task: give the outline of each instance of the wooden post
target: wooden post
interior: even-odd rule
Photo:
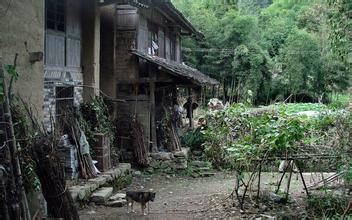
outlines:
[[[189,107],[188,105],[189,110],[188,108],[189,114],[189,125],[192,130],[194,126],[193,125],[193,107],[192,92],[192,88],[190,87],[188,87],[188,97],[190,100]]]
[[[308,198],[309,196],[310,198],[310,195],[307,187],[305,181],[303,174],[299,166],[299,164],[298,166],[296,162],[296,166],[298,170],[303,184]]]
[[[275,192],[277,194],[279,192],[282,181],[287,171],[289,166],[285,167],[285,168],[280,179],[278,184],[277,189]]]
[[[290,187],[292,175],[293,172],[294,160],[291,160],[289,163],[290,170],[289,177],[287,184],[286,198],[285,198],[286,200],[286,204],[288,201],[288,199]]]
[[[155,105],[155,87],[156,75],[155,71],[151,68],[151,64],[148,65],[149,76],[151,80],[150,83],[150,110],[151,116],[150,114],[151,132],[152,152],[154,152],[154,153],[158,151],[157,142],[156,128],[155,111],[156,110]]]
[[[258,181],[257,197],[257,203],[259,204],[260,191],[261,181],[261,177],[262,165],[262,161],[261,159],[259,166]]]
[[[17,142],[16,141],[11,112],[10,107],[8,90],[7,89],[5,77],[3,69],[2,61],[0,59],[0,76],[3,80],[3,84],[4,102],[3,107],[4,105],[4,113],[6,122],[8,127],[8,131],[7,132],[9,137],[8,137],[10,141],[9,143],[10,153],[11,158],[14,169],[14,173],[16,182],[18,188],[16,188],[20,191],[19,195],[20,195],[22,214],[24,219],[27,220],[31,219],[30,213],[29,210],[28,203],[25,191],[23,184],[21,169],[18,156]]]

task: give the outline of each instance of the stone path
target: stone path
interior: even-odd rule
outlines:
[[[283,215],[294,216],[304,212],[304,206],[302,198],[305,198],[303,186],[299,178],[295,174],[292,179],[291,192],[292,202],[288,205],[277,205],[277,210],[273,210],[263,205],[259,208],[250,207],[247,211],[241,211],[236,207],[232,207],[232,201],[228,197],[233,188],[236,177],[233,173],[216,173],[214,176],[202,178],[182,177],[175,177],[164,175],[143,176],[134,178],[133,184],[127,190],[151,190],[157,193],[155,202],[150,204],[150,213],[147,217],[143,216],[138,205],[135,206],[136,213],[126,214],[126,207],[89,206],[80,211],[82,219],[107,219],[184,219],[225,218],[231,217],[235,219],[238,218],[261,217],[263,219],[267,219],[275,213],[279,212]],[[262,173],[262,188],[273,191],[279,178],[279,173]],[[308,185],[313,184],[313,179],[311,174],[304,174]],[[319,175],[314,175],[314,181],[319,181]],[[283,188],[286,187],[287,176],[283,182]]]

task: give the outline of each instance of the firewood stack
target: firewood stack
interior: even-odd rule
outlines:
[[[145,142],[144,133],[142,125],[137,120],[135,116],[132,120],[131,125],[132,125],[131,136],[133,140],[133,146],[136,159],[138,164],[142,166],[147,166],[149,165],[148,154],[148,147],[146,143]]]
[[[50,217],[54,218],[73,219],[73,220],[80,219],[74,202],[67,188],[64,176],[64,169],[61,163],[59,158],[57,157],[57,153],[54,147],[55,138],[44,136],[33,142],[32,151],[32,158],[36,165],[36,173],[40,181],[43,194],[48,205],[48,213]]]

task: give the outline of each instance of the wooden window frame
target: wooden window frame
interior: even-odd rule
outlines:
[[[56,86],[55,89],[55,94],[56,112],[55,116],[58,118],[65,114],[58,114],[58,107],[59,107],[58,103],[63,102],[72,101],[72,109],[74,106],[74,86]],[[73,91],[71,92],[70,90],[70,97],[69,95],[65,96],[62,97],[58,96],[58,93],[65,89],[69,89]]]
[[[158,25],[155,24],[151,22],[148,22],[148,49],[149,47],[151,51],[149,52],[148,50],[148,53],[154,56],[159,56],[159,49],[160,51],[159,42],[159,29]],[[153,52],[153,41],[158,45],[158,49],[157,50]]]
[[[66,33],[66,17],[67,15],[66,0],[45,0],[45,28],[48,30],[52,30],[56,32]],[[54,6],[53,11],[49,12],[49,4],[54,4]],[[53,22],[53,27],[49,26],[48,21]],[[53,18],[49,18],[49,13],[52,13]],[[60,11],[60,4],[62,4],[62,8]],[[62,17],[62,19],[59,18],[60,14]],[[62,25],[62,28],[60,28],[60,25]],[[48,2],[51,1],[51,3]]]

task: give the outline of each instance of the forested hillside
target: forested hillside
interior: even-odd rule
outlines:
[[[284,100],[302,102],[314,102],[321,101],[328,102],[332,93],[344,92],[349,88],[351,71],[352,5],[351,0],[301,1],[275,0],[249,0],[227,1],[201,0],[173,0],[175,4],[186,16],[204,35],[203,39],[187,38],[183,40],[183,58],[186,63],[217,79],[221,82],[220,91],[212,91],[228,101],[240,102],[246,100],[250,100],[255,104],[267,104],[273,101]]]

